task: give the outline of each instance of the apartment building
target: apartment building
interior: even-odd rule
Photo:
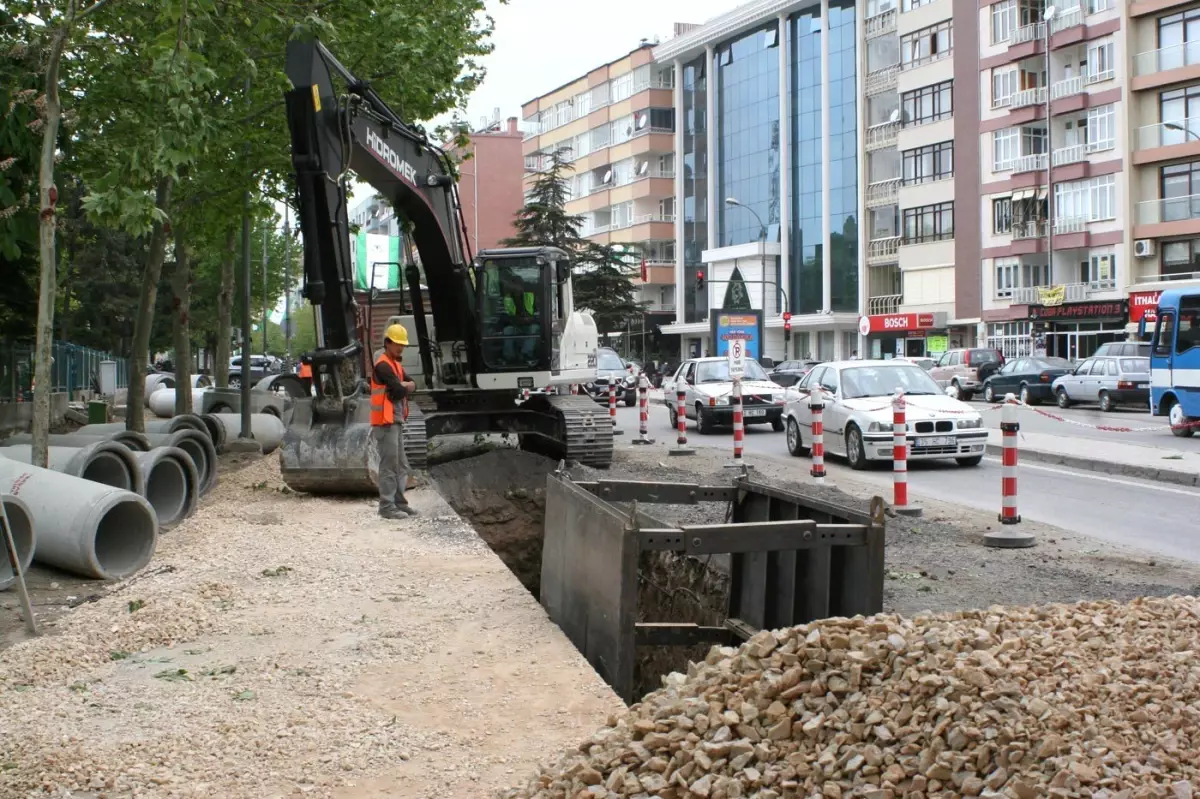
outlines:
[[[663,331],[680,334],[684,356],[719,351],[712,340],[712,309],[726,307],[731,295],[763,313],[765,331],[760,354],[778,360],[798,357],[847,358],[858,349],[860,254],[863,250],[860,208],[860,49],[862,17],[851,0],[754,0],[655,47],[654,60],[678,76],[675,88],[675,145],[677,164],[673,203],[680,212],[675,223],[675,278],[681,297],[674,322]],[[790,314],[791,336],[784,336],[785,312]]]
[[[653,64],[653,45],[646,41],[635,50],[523,105],[526,193],[553,152],[560,152],[573,164],[567,212],[583,216],[583,235],[599,243],[629,245],[630,261],[647,265],[634,279],[639,288],[639,299],[647,306],[646,330],[672,322],[677,307],[675,219],[675,139],[674,74],[671,64]]]
[[[472,253],[501,246],[501,242],[515,234],[514,219],[524,204],[522,144],[523,138],[516,117],[510,117],[503,123],[498,120],[467,133],[468,143],[451,154],[460,158],[458,192],[466,229],[467,242]]]

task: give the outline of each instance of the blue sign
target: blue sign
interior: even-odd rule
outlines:
[[[752,310],[727,311],[715,309],[711,311],[711,320],[713,345],[710,355],[720,357],[727,357],[730,341],[739,339],[745,342],[746,357],[757,361],[761,357],[762,327],[762,311]]]

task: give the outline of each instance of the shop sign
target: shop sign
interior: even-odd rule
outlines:
[[[1109,301],[1065,303],[1053,305],[1037,305],[1029,306],[1029,319],[1036,320],[1059,321],[1085,319],[1124,318],[1128,312],[1128,302],[1123,300]]]
[[[859,327],[860,333],[864,336],[881,333],[900,333],[919,330],[930,329],[935,326],[935,315],[931,313],[902,313],[899,314],[875,315],[860,317]]]
[[[1130,294],[1129,303],[1129,319],[1131,323],[1139,323],[1143,318],[1149,323],[1156,323],[1156,314],[1158,302],[1162,291],[1152,291],[1150,292],[1135,292]]]

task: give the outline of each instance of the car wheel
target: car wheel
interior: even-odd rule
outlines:
[[[852,424],[847,428],[846,437],[846,445],[847,459],[851,468],[855,470],[865,470],[868,466],[866,455],[861,433],[856,425]]]
[[[1101,411],[1106,412],[1112,412],[1115,410],[1116,404],[1106,390],[1099,393],[1099,406]]]
[[[696,408],[698,432],[703,435],[710,435],[714,430],[715,425],[710,415],[705,413],[702,405],[697,404]]]
[[[993,385],[989,384],[984,387],[984,398],[987,403],[994,404],[996,401]]]
[[[1027,385],[1022,385],[1020,389],[1020,402],[1025,405],[1035,405],[1039,403],[1039,400],[1034,399],[1031,394]]]
[[[975,467],[981,464],[983,456],[979,455],[980,456],[962,457],[955,459],[957,464],[962,467]]]
[[[951,384],[951,386],[954,390],[953,398],[963,401],[964,399],[964,393],[958,381],[954,380]]]
[[[1168,417],[1173,435],[1177,437],[1186,438],[1192,437],[1195,431],[1194,427],[1185,426],[1193,420],[1184,414],[1181,405],[1173,401],[1168,411]]]
[[[638,404],[638,400],[636,392],[628,392],[625,394],[624,401],[626,407],[634,407]]]
[[[774,432],[780,432],[785,429],[785,425],[782,417],[771,419],[771,427]]]
[[[809,450],[803,444],[800,428],[795,419],[789,417],[786,424],[786,433],[788,450],[791,455],[799,457],[808,454]]]
[[[232,389],[240,389],[241,385],[241,380],[240,376],[230,376],[228,382],[228,387]]]
[[[1071,407],[1072,403],[1064,388],[1059,388],[1056,392],[1056,399],[1058,407],[1063,409],[1067,409]]]

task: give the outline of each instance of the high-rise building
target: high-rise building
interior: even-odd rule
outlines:
[[[647,43],[523,105],[526,192],[556,151],[572,164],[567,212],[583,217],[582,235],[598,243],[630,245],[630,260],[646,266],[632,277],[648,313],[642,327],[657,341],[657,327],[673,320],[676,308],[676,243],[674,75],[670,64],[652,64],[652,44]]]
[[[862,68],[860,50],[862,20],[852,0],[794,1],[754,0],[656,47],[655,62],[675,72],[675,148],[677,163],[674,204],[680,211],[675,227],[675,277],[680,295],[675,322],[663,330],[681,335],[684,356],[720,351],[711,339],[712,309],[749,305],[763,312],[765,331],[761,354],[774,359],[850,357],[858,348],[863,231],[859,197]],[[791,313],[792,336],[785,346],[783,313]]]
[[[467,233],[467,242],[472,253],[501,246],[501,241],[515,235],[514,220],[524,203],[522,148],[522,136],[515,116],[503,123],[496,121],[467,134],[468,142],[456,155],[464,157],[459,166],[458,191]]]

